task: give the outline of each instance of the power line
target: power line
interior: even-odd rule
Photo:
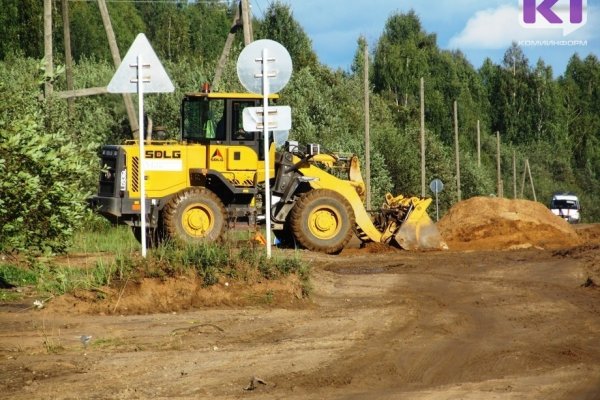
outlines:
[[[258,0],[256,1],[255,2],[261,14],[264,16],[264,12],[262,8],[263,7],[260,7]]]

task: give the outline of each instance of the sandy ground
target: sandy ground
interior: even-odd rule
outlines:
[[[300,250],[301,257],[313,266],[313,291],[310,299],[302,299],[296,282],[267,282],[248,288],[224,282],[205,290],[186,277],[164,281],[145,281],[106,290],[104,301],[88,293],[54,299],[40,311],[32,308],[33,298],[0,306],[0,398],[13,399],[436,399],[600,399],[600,225],[570,226],[538,203],[521,200],[474,198],[457,204],[437,225],[450,246],[449,251],[411,252],[396,250],[380,245],[346,249],[334,257]],[[74,264],[87,263],[99,254],[70,259]],[[92,336],[87,346],[80,341],[82,335]]]
[[[250,307],[222,306],[137,315],[107,315],[82,313],[51,305],[41,310],[30,309],[30,303],[0,305],[0,398],[15,399],[439,399],[600,399],[600,289],[594,285],[600,282],[600,226],[581,226],[578,230],[585,244],[561,249],[470,250],[418,253],[369,248],[344,250],[338,257],[302,252],[302,256],[314,266],[313,293],[309,300]],[[79,341],[82,334],[93,336],[87,348]]]

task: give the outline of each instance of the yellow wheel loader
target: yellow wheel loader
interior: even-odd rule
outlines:
[[[238,93],[216,93],[205,91],[185,95],[181,104],[181,136],[179,141],[146,138],[144,160],[145,177],[140,176],[140,158],[138,142],[129,141],[122,145],[107,145],[102,148],[101,159],[102,171],[100,175],[98,193],[89,200],[91,206],[114,223],[130,225],[138,241],[141,236],[141,215],[140,180],[145,178],[148,237],[151,245],[168,238],[192,242],[200,240],[220,240],[231,221],[245,219],[250,225],[263,221],[266,211],[263,206],[265,172],[262,132],[244,132],[242,118],[244,108],[259,106],[263,96]],[[355,233],[362,242],[386,243],[407,249],[442,249],[445,245],[426,211],[431,199],[388,195],[384,205],[375,212],[366,211],[363,202],[365,192],[357,157],[322,153],[319,145],[300,146],[297,142],[286,142],[284,148],[276,152],[272,131],[267,139],[270,143],[271,210],[272,230],[281,245],[299,245],[310,250],[333,254],[340,252]],[[340,172],[348,173],[348,179],[339,178]]]

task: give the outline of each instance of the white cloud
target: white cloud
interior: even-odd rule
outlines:
[[[522,27],[519,21],[519,9],[513,6],[502,6],[495,9],[489,9],[476,12],[474,16],[469,19],[461,32],[450,39],[448,48],[475,49],[498,49],[510,47],[511,42],[538,40],[565,40],[561,30],[553,29],[529,29]],[[589,36],[589,29],[584,29],[576,35],[569,35],[569,39],[584,39]]]
[[[519,12],[516,7],[508,6],[502,6],[496,9],[491,9],[479,11],[472,17],[468,21],[463,31],[449,40],[449,48],[470,48],[474,49],[481,48],[496,49],[508,47],[513,40],[517,40],[521,30],[525,30],[518,24],[518,16]]]

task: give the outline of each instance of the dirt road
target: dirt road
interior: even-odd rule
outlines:
[[[69,313],[51,306],[46,309],[19,311],[28,304],[0,306],[0,398],[21,399],[243,399],[600,399],[600,288],[600,245],[591,244],[562,250],[454,251],[425,253],[379,252],[369,249],[344,251],[337,256],[301,253],[314,267],[314,290],[311,300],[286,306],[197,308],[192,310],[141,315],[96,315]],[[87,348],[80,341],[81,334],[93,336]]]

